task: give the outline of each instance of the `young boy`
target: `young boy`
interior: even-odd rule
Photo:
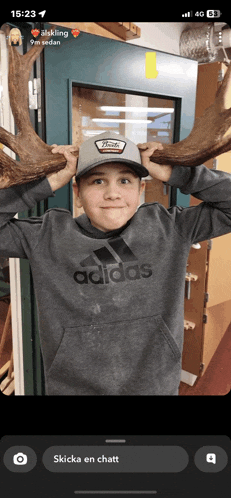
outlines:
[[[39,325],[46,380],[46,394],[51,395],[177,395],[180,379],[183,336],[185,272],[191,244],[231,232],[231,175],[218,171],[212,171],[203,166],[194,168],[162,166],[150,162],[149,157],[156,148],[162,148],[162,144],[152,143],[140,145],[142,165],[138,147],[125,137],[109,132],[83,142],[80,148],[77,173],[77,206],[83,206],[85,213],[76,219],[65,209],[50,209],[43,216],[26,219],[13,219],[14,213],[33,207],[35,203],[52,195],[54,191],[68,183],[76,171],[76,159],[71,153],[73,146],[54,146],[53,153],[63,153],[68,162],[64,170],[28,184],[0,191],[0,256],[29,258],[31,265],[38,308]],[[173,207],[168,210],[158,203],[144,204],[138,208],[145,182],[141,178],[148,175],[180,188],[182,193],[191,194],[204,201],[197,206],[187,208]]]

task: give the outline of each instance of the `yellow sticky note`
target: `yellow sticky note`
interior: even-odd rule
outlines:
[[[146,65],[145,63],[146,78],[155,78],[158,76],[158,72],[156,68],[156,52],[146,52],[145,57],[146,55]]]

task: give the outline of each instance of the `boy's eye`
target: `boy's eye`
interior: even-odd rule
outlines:
[[[103,179],[102,179],[98,178],[100,179],[95,179],[93,183],[96,184],[102,184],[103,183]]]
[[[130,180],[127,178],[122,178],[121,181],[122,184],[126,184],[130,183]]]

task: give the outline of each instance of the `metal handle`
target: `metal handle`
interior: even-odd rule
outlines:
[[[188,299],[189,301],[191,294],[191,279],[189,278],[187,278],[186,283],[185,289],[186,293],[186,297],[185,295],[186,299]],[[192,274],[187,272],[186,275],[188,277],[192,276],[190,275]]]

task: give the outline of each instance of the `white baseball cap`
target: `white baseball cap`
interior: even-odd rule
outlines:
[[[76,180],[99,164],[111,162],[116,162],[125,163],[138,174],[139,178],[149,176],[148,170],[142,165],[140,153],[137,145],[127,138],[112,131],[109,131],[93,137],[87,140],[80,146],[79,151],[78,165],[76,177]]]

